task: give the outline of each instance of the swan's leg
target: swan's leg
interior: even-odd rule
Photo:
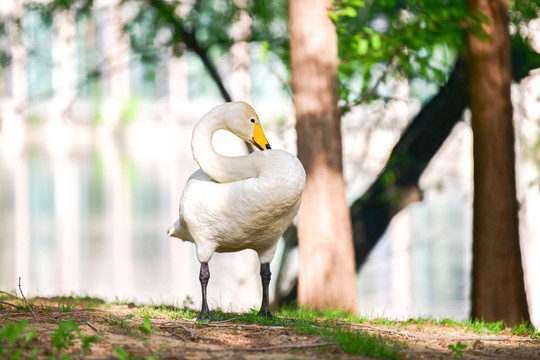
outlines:
[[[260,269],[261,281],[262,279],[263,295],[261,308],[258,314],[259,316],[263,316],[267,317],[271,320],[273,318],[269,308],[269,285],[271,277],[270,267],[270,263],[262,263]]]
[[[197,320],[210,319],[210,314],[207,301],[207,286],[210,275],[208,264],[206,261],[201,263],[199,279],[201,284],[202,292],[202,301],[201,312]]]

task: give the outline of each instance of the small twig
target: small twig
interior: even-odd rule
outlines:
[[[235,347],[229,347],[225,349],[228,350],[251,351],[259,351],[282,350],[288,350],[306,348],[318,347],[327,346],[333,346],[337,344],[333,342],[324,342],[322,343],[298,344],[279,345],[263,347],[253,347],[249,348]]]
[[[15,295],[11,294],[11,293],[0,290],[0,293],[7,295],[15,299],[20,300],[18,299],[20,298]]]
[[[183,325],[179,324],[180,329],[181,328],[190,334],[190,338],[193,339],[195,337],[194,332],[194,331],[190,329]]]
[[[87,321],[85,322],[84,323],[90,327],[100,335],[101,335],[101,333],[97,327],[96,327],[91,323]]]
[[[214,337],[209,337],[197,335],[196,340],[200,340],[204,341],[217,343],[221,343],[221,339]]]
[[[368,101],[376,95],[377,89],[379,86],[386,78],[392,69],[396,64],[398,56],[394,55],[391,60],[383,71],[381,75],[377,80],[373,87],[367,92],[363,94],[357,99],[352,102],[347,103],[346,106],[350,108],[361,104]]]
[[[155,314],[156,315],[160,316],[161,317],[164,315],[162,314],[161,314],[147,307],[143,307],[143,309],[144,309]]]
[[[158,326],[163,329],[171,329],[180,328],[184,330],[189,333],[191,338],[195,337],[194,336],[194,331],[181,324],[168,325],[164,324],[162,325]]]
[[[177,332],[173,331],[169,333],[170,335],[179,340],[186,342],[187,340],[185,336],[179,335],[175,333]]]
[[[20,306],[6,302],[2,301],[0,301],[0,304],[8,305],[14,307],[18,309],[20,308]]]
[[[13,316],[22,315],[27,315],[27,313],[0,313],[0,316],[3,317]]]
[[[28,301],[24,295],[22,291],[21,284],[21,277],[19,277],[19,281],[18,285],[20,293],[21,293],[22,297],[26,304],[28,306],[32,313],[35,318],[37,317],[33,310],[32,306],[30,305]]]

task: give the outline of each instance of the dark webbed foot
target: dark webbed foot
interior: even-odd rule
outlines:
[[[271,311],[262,310],[256,315],[260,317],[265,317],[271,320],[273,320],[273,315],[269,312]]]
[[[207,310],[205,311],[201,311],[200,315],[197,317],[197,321],[206,320],[214,320],[212,319],[213,315]]]
[[[203,312],[202,310],[200,314],[197,318],[197,321],[209,320],[210,321],[223,321],[228,319],[219,316],[209,311]]]
[[[210,312],[204,312],[206,313],[201,312],[201,313],[197,318],[196,320],[199,321],[207,320],[214,321],[221,321],[226,320],[226,319],[219,317]]]

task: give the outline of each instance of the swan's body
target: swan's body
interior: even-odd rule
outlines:
[[[196,171],[189,179],[186,185],[180,202],[179,219],[175,224],[171,235],[196,244],[198,260],[202,262],[208,262],[214,252],[233,252],[251,248],[258,253],[261,263],[270,262],[274,255],[277,242],[296,216],[300,202],[300,196],[303,186],[299,180],[291,185],[290,178],[299,175],[291,172],[291,168],[297,170],[300,161],[286,151],[272,150],[270,151],[258,152],[248,156],[255,166],[261,167],[259,177],[225,183],[217,183],[201,170]]]
[[[271,316],[268,307],[268,284],[270,280],[269,264],[274,256],[278,240],[292,222],[298,211],[305,182],[305,172],[299,160],[294,156],[282,150],[272,150],[256,152],[246,156],[228,157],[217,154],[211,144],[213,133],[220,129],[228,130],[243,139],[252,142],[261,149],[270,149],[254,110],[246,103],[238,102],[225,104],[213,109],[201,119],[194,129],[192,140],[192,149],[194,157],[201,168],[188,179],[180,201],[179,218],[169,230],[170,235],[196,244],[198,258],[201,263],[201,281],[203,288],[203,307],[200,318],[209,316],[206,301],[206,285],[209,275],[207,264],[214,252],[233,252],[251,248],[257,252],[261,263],[261,275],[263,282],[263,302],[261,314]]]

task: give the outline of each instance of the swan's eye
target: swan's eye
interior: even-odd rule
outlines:
[[[255,119],[251,119],[249,120],[253,123],[255,123]]]

